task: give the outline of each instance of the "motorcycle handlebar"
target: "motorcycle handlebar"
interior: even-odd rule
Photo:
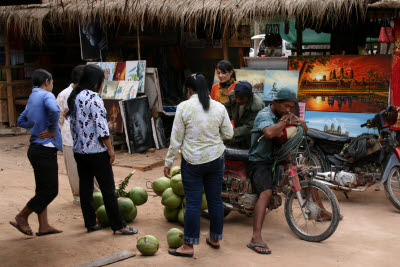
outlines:
[[[368,123],[363,123],[365,124],[361,124],[360,127],[362,128],[368,125]]]

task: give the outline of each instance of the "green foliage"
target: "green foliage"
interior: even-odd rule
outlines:
[[[129,197],[129,192],[125,192],[127,191],[125,190],[128,184],[130,179],[135,171],[133,170],[122,182],[118,187],[118,189],[116,191],[117,197]]]

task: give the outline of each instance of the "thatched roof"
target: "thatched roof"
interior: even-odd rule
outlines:
[[[88,15],[97,15],[104,26],[122,19],[132,26],[142,23],[148,23],[164,27],[171,25],[185,26],[194,29],[199,21],[205,21],[209,24],[236,26],[249,19],[262,20],[272,20],[280,18],[303,17],[312,18],[316,23],[328,18],[335,20],[343,19],[343,14],[348,14],[352,10],[356,10],[361,16],[365,15],[369,4],[375,0],[43,0],[43,4],[7,7],[0,7],[0,21],[9,25],[12,21],[22,30],[23,34],[35,40],[41,40],[43,34],[42,29],[43,21],[47,19],[50,23],[59,24],[66,21],[72,23],[87,21]],[[384,1],[387,5],[400,5],[400,1]]]

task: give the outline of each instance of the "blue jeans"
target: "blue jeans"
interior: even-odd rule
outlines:
[[[196,165],[189,164],[182,156],[181,169],[182,179],[186,201],[184,220],[184,243],[197,245],[199,244],[200,226],[200,215],[202,199],[202,189],[204,188],[208,204],[208,208],[210,220],[210,238],[217,240],[222,240],[224,213],[223,203],[221,198],[222,182],[225,166],[223,155],[215,160],[207,163]]]

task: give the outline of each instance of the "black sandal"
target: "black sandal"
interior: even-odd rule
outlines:
[[[170,255],[184,257],[192,258],[194,254],[190,254],[182,253],[178,252],[177,249],[169,249],[168,252]]]
[[[207,237],[206,239],[206,243],[211,247],[214,249],[219,249],[220,247],[220,245],[215,245],[213,244],[209,241],[210,237]]]
[[[124,235],[133,235],[138,233],[138,230],[135,229],[131,227],[129,227],[129,230],[121,230],[123,229],[118,230],[114,230],[114,236],[117,233]]]

